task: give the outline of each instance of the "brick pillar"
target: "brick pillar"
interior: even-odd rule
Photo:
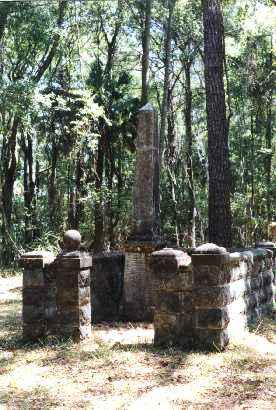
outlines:
[[[132,230],[127,242],[124,247],[125,253],[124,287],[121,314],[123,319],[136,321],[151,320],[153,316],[152,281],[148,264],[150,254],[161,247],[160,238],[160,204],[159,181],[159,137],[157,129],[157,120],[155,110],[149,103],[140,109],[138,119],[135,178],[133,190],[133,217]]]
[[[231,282],[230,255],[225,249],[212,244],[205,244],[197,247],[192,255],[192,261],[194,276],[194,294],[195,316],[195,343],[199,348],[213,349],[217,348],[222,349],[226,347],[229,342],[229,336],[227,328],[230,321],[228,305],[231,303],[231,291],[229,283]]]
[[[47,326],[47,322],[45,314],[45,307],[47,304],[45,293],[46,285],[44,268],[54,260],[53,254],[49,252],[41,252],[33,251],[35,252],[30,252],[23,255],[20,260],[20,265],[24,268],[23,273],[23,339],[35,340],[46,335]]]
[[[164,346],[177,346],[189,348],[193,346],[194,326],[194,313],[192,289],[193,289],[193,274],[190,263],[190,257],[185,253],[181,251],[168,248],[164,248],[163,250],[157,251],[151,255],[150,264],[155,292],[154,329],[155,333],[154,338],[154,344]]]
[[[60,254],[56,259],[54,263],[54,268],[56,276],[56,281],[57,293],[56,297],[57,315],[57,322],[56,331],[58,336],[66,337],[70,337],[75,341],[79,341],[91,335],[91,312],[90,289],[90,272],[92,265],[92,256],[81,252],[71,252]]]

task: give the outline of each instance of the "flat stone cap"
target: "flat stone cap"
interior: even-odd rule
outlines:
[[[211,243],[206,243],[199,246],[193,250],[193,254],[226,254],[227,252],[226,248],[222,247],[219,247],[218,245]]]
[[[274,243],[269,241],[259,241],[261,242],[257,242],[255,245],[256,248],[260,247],[263,248],[267,247],[270,248],[274,248],[276,247]]]
[[[34,250],[36,251],[31,251],[26,253],[21,256],[21,259],[36,259],[40,258],[47,259],[53,259],[54,257],[53,253],[48,251],[44,251]]]
[[[54,261],[54,255],[52,252],[35,250],[36,251],[31,251],[26,253],[22,255],[19,261],[20,266],[28,268],[28,267],[32,269],[36,267],[39,268],[51,263]]]
[[[177,260],[180,262],[181,266],[188,266],[191,262],[191,257],[185,252],[181,250],[170,248],[164,248],[162,249],[154,252],[150,255],[154,258],[165,258],[168,260]]]
[[[174,249],[172,248],[163,248],[163,249],[156,251],[152,253],[152,256],[160,256],[177,257],[181,257],[186,254],[183,251]]]

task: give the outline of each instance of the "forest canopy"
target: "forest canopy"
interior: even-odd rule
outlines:
[[[215,3],[220,8],[222,49],[221,56],[223,74],[221,91],[225,97],[225,143],[229,145],[229,195],[231,207],[232,244],[236,246],[249,246],[257,240],[268,238],[268,224],[276,217],[276,203],[275,140],[273,136],[273,29],[275,14],[272,1],[258,0],[221,1],[213,0],[64,0],[55,1],[34,0],[30,1],[0,1],[0,139],[1,263],[6,264],[15,259],[22,249],[55,248],[60,234],[67,228],[79,229],[94,251],[117,247],[126,240],[131,226],[132,194],[135,165],[135,147],[138,110],[149,101],[156,109],[159,119],[161,170],[161,227],[165,239],[182,247],[189,247],[208,240],[208,192],[209,176],[207,111],[209,99],[206,71],[206,29],[203,25],[203,13]]]

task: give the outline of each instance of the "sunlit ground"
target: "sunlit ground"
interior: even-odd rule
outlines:
[[[157,350],[152,346],[153,326],[144,324],[116,324],[112,326],[96,326],[91,339],[80,344],[43,342],[35,345],[24,345],[21,340],[21,275],[11,278],[0,278],[0,409],[106,409],[151,409],[276,409],[276,342],[275,325],[268,318],[236,345],[232,344],[226,352],[208,354],[192,352],[183,352],[171,349]]]

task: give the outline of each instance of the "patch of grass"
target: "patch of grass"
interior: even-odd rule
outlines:
[[[36,343],[27,343],[22,341],[20,312],[21,308],[20,292],[12,292],[6,299],[1,301],[0,320],[0,408],[7,409],[106,409],[110,410],[171,409],[272,409],[275,397],[276,353],[275,324],[270,318],[264,320],[240,342],[232,345],[224,352],[210,353],[183,351],[174,348],[160,349],[153,346],[153,326],[148,324],[123,324],[94,326],[92,338],[78,345],[67,339],[45,338]],[[17,288],[16,283],[12,283],[11,289]]]

